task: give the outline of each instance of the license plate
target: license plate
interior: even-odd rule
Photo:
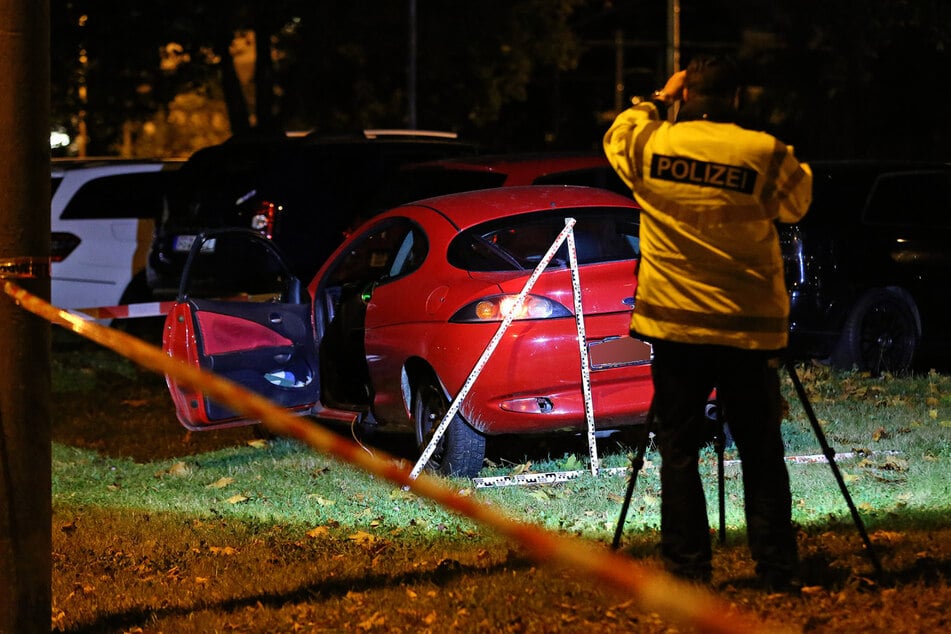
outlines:
[[[180,235],[175,237],[173,244],[174,251],[179,252],[186,252],[190,251],[197,237],[196,235]],[[214,252],[216,238],[212,238],[204,241],[201,247],[201,252]]]
[[[590,369],[596,370],[633,365],[637,365],[649,363],[652,357],[652,348],[650,344],[628,336],[617,336],[587,343]]]

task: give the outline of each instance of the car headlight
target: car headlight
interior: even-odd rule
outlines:
[[[506,294],[486,297],[470,303],[460,309],[448,321],[455,323],[471,323],[500,322],[515,309],[518,295],[514,294]],[[545,297],[534,295],[527,295],[513,318],[515,320],[532,320],[571,317],[572,313],[561,304]]]

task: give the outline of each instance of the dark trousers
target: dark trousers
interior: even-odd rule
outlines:
[[[791,521],[791,498],[781,433],[782,403],[777,369],[769,360],[776,354],[721,346],[685,344],[655,340],[652,370],[655,393],[652,407],[661,462],[661,554],[670,570],[676,574],[699,579],[709,578],[711,571],[711,542],[704,491],[698,469],[699,450],[709,436],[703,410],[714,387],[721,419],[726,421],[741,459],[748,543],[758,574],[767,578],[795,575],[798,559],[795,533]]]

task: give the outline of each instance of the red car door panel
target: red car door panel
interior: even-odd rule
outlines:
[[[320,383],[309,303],[240,302],[196,299],[189,299],[175,304],[167,317],[163,346],[169,355],[186,361],[196,367],[211,371],[292,410],[308,410],[318,401]],[[191,430],[250,424],[257,422],[243,419],[227,407],[208,399],[204,394],[167,377],[167,381],[180,423]]]

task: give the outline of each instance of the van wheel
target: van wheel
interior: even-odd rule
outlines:
[[[474,429],[457,413],[449,424],[425,467],[446,476],[475,478],[482,467],[485,455],[486,437]],[[427,447],[435,429],[439,426],[449,407],[449,402],[442,390],[434,380],[426,380],[414,392],[412,408],[417,445],[421,454]]]
[[[883,373],[902,374],[911,370],[912,362],[920,341],[920,329],[915,309],[899,292],[886,289],[875,289],[862,296],[853,308],[844,326],[832,358],[833,366],[842,369],[857,368],[877,376]]]

